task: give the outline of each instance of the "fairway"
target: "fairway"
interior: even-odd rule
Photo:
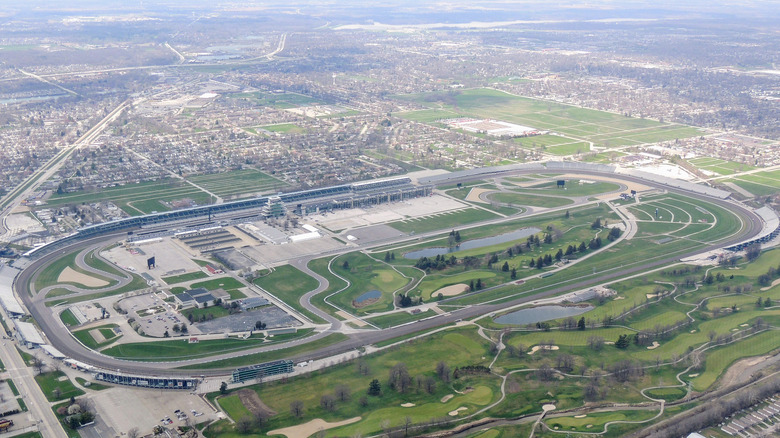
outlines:
[[[646,119],[629,117],[618,114],[518,96],[494,89],[481,88],[458,91],[436,92],[397,96],[401,100],[410,100],[429,108],[438,110],[443,115],[447,112],[466,117],[493,119],[532,127],[540,130],[558,133],[557,139],[540,137],[539,144],[535,143],[537,137],[528,137],[519,143],[524,147],[559,147],[550,151],[556,154],[565,154],[589,151],[588,142],[604,147],[613,147],[657,142],[701,135],[704,131],[698,128]],[[431,113],[421,113],[418,118],[423,122],[429,123],[436,120]],[[562,145],[577,145],[567,147]]]

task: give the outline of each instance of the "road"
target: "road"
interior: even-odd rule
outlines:
[[[11,340],[4,340],[0,346],[0,353],[4,364],[19,392],[27,405],[31,418],[38,421],[38,428],[43,437],[67,438],[67,434],[51,409],[51,405],[34,379],[33,369],[27,366],[16,349],[16,343]],[[7,316],[3,310],[2,315],[8,321]]]
[[[637,265],[602,273],[590,279],[585,279],[523,296],[505,303],[470,306],[428,319],[384,330],[368,330],[349,334],[349,339],[340,343],[291,357],[291,359],[300,361],[330,356],[382,341],[431,329],[455,322],[459,319],[473,318],[521,304],[570,291],[583,289],[596,284],[620,278],[656,267],[675,262],[680,259],[737,243],[754,236],[762,230],[762,223],[758,217],[746,208],[733,202],[693,195],[737,213],[742,217],[748,219],[740,233],[725,240],[694,251],[659,258]],[[178,371],[173,368],[187,365],[194,365],[237,356],[235,353],[177,362],[134,362],[112,358],[86,349],[74,340],[58,318],[51,318],[51,311],[38,299],[34,300],[26,290],[26,286],[40,269],[63,254],[94,245],[111,243],[125,237],[125,232],[113,235],[99,237],[78,242],[66,249],[45,256],[32,262],[19,276],[14,286],[17,293],[48,337],[51,344],[70,357],[95,366],[107,369],[120,369],[125,372],[158,375],[223,375],[231,369]],[[338,329],[341,323],[311,304],[310,298],[328,287],[325,278],[314,275],[320,284],[317,289],[305,295],[302,303],[309,310],[333,324],[330,329],[317,335],[288,344],[293,345],[313,342]],[[247,355],[286,347],[285,346],[263,347],[244,351],[237,355]],[[303,259],[294,264],[310,274]],[[649,183],[637,178],[621,175],[622,178],[636,182]],[[355,247],[350,246],[332,254],[355,251]],[[681,190],[669,187],[662,187],[672,192],[686,194]],[[538,170],[521,170],[514,173],[537,173]],[[578,173],[600,175],[596,172],[578,171]],[[513,220],[517,217],[498,219],[502,221]],[[425,235],[421,235],[408,238],[417,239]],[[371,247],[381,243],[371,242]],[[479,175],[478,179],[484,179],[485,175]],[[485,225],[477,223],[474,227]]]

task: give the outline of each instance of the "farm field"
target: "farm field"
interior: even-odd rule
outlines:
[[[495,119],[532,127],[560,134],[560,141],[553,144],[541,144],[549,140],[540,140],[539,146],[548,147],[581,141],[590,141],[598,146],[611,147],[649,143],[701,135],[704,131],[697,128],[645,119],[627,117],[622,115],[533,99],[509,94],[498,90],[481,88],[483,89],[468,89],[455,93],[436,92],[397,96],[400,100],[409,100],[432,109],[454,113],[467,117]],[[421,118],[423,122],[431,122],[429,114],[425,113]],[[527,141],[534,142],[533,137],[528,137]],[[523,141],[522,145],[527,147],[528,143]]]

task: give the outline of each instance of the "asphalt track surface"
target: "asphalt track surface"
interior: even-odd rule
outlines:
[[[761,232],[762,224],[760,218],[748,209],[734,202],[708,197],[629,176],[577,170],[576,173],[596,176],[605,175],[635,182],[706,201],[724,208],[736,214],[745,222],[742,230],[730,238],[708,246],[684,253],[658,259],[641,265],[613,271],[600,276],[596,279],[585,280],[531,294],[500,304],[470,306],[435,317],[383,330],[373,330],[350,334],[348,340],[288,358],[297,361],[327,357],[394,338],[434,329],[460,320],[473,318],[539,299],[587,287],[675,262],[682,258],[725,247],[748,240]],[[18,294],[52,345],[68,357],[107,370],[117,370],[125,373],[158,376],[219,376],[228,374],[235,368],[195,370],[176,370],[177,367],[200,364],[226,358],[246,355],[268,351],[268,347],[245,350],[241,352],[175,362],[136,362],[109,357],[88,349],[76,341],[58,318],[53,318],[41,299],[35,299],[28,291],[28,286],[42,268],[64,254],[100,243],[110,244],[127,236],[125,232],[83,240],[34,261],[18,276],[14,286]],[[465,178],[448,180],[446,184],[528,173],[538,173],[538,169],[476,175]],[[312,336],[274,347],[281,348],[314,342],[337,330],[341,323],[335,323],[329,329]],[[308,309],[333,323],[333,318],[312,305],[308,300],[314,293],[308,293],[302,303]],[[346,248],[334,254],[354,251],[356,248]],[[377,246],[383,242],[372,242],[370,246]],[[516,220],[517,216],[500,220]],[[321,283],[318,290],[324,290],[325,286]],[[423,235],[409,237],[415,239]]]

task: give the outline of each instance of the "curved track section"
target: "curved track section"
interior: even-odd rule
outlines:
[[[329,329],[315,335],[286,344],[245,350],[237,354],[227,354],[175,362],[140,362],[117,359],[87,349],[73,338],[58,318],[52,318],[50,309],[46,308],[42,299],[36,299],[30,292],[30,286],[38,272],[63,254],[77,250],[106,245],[127,236],[125,232],[78,241],[34,261],[20,274],[14,286],[18,294],[53,346],[69,357],[104,369],[117,370],[128,373],[160,376],[171,375],[226,375],[234,368],[183,371],[174,369],[182,366],[202,364],[230,357],[260,353],[289,346],[315,342],[340,327],[341,323],[308,303],[309,298],[327,288],[327,279],[314,276],[320,283],[318,288],[304,296],[309,310],[319,315],[332,325]],[[590,286],[595,282],[591,279],[577,282],[531,294],[498,304],[475,305],[428,319],[384,330],[374,330],[350,334],[347,341],[288,358],[295,360],[306,360],[325,357],[353,350],[359,347],[453,323],[460,319],[475,317],[539,299]],[[694,192],[625,174],[616,175],[613,171],[600,171],[576,169],[577,174],[615,177],[703,200],[726,209],[740,217],[743,222],[742,230],[729,238],[697,250],[656,259],[647,263],[600,275],[597,282],[605,282],[674,262],[686,257],[735,244],[755,236],[762,231],[762,220],[758,215],[739,204],[719,197],[711,197],[699,192]],[[517,175],[525,173],[538,173],[540,169],[530,166],[526,168],[503,169],[499,172],[464,175],[441,182],[448,184],[479,179]],[[312,275],[301,259],[296,267]],[[421,236],[413,236],[408,239],[416,239]],[[355,251],[354,247],[344,251]],[[555,172],[559,169],[546,169]]]

